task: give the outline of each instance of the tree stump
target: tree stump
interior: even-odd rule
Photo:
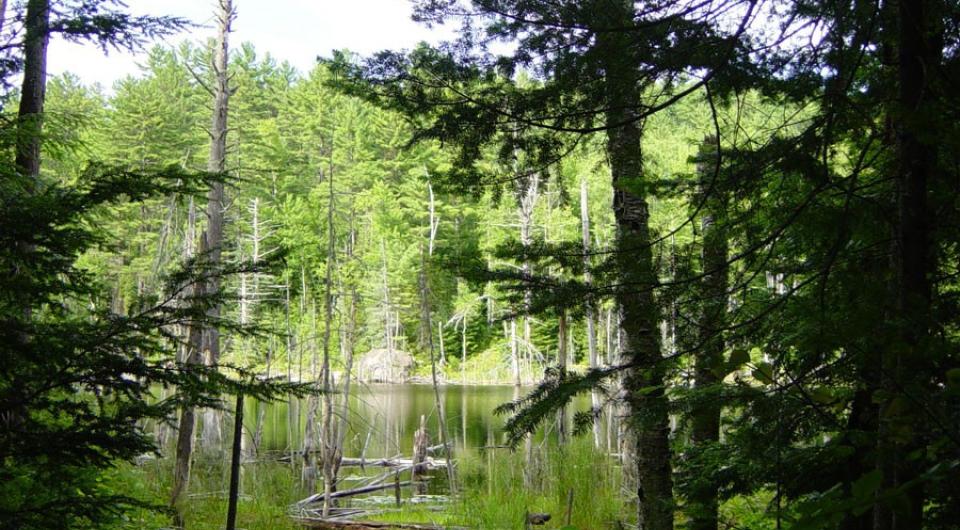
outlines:
[[[414,434],[412,479],[414,483],[417,494],[422,494],[426,493],[426,484],[421,478],[422,474],[427,470],[426,461],[428,448],[430,445],[430,438],[426,428],[425,415],[420,415],[420,427]]]

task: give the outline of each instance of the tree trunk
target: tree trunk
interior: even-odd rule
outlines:
[[[695,359],[695,385],[697,393],[691,413],[692,423],[691,442],[695,447],[718,443],[719,438],[722,398],[720,388],[721,380],[717,373],[722,364],[725,345],[723,334],[726,320],[728,279],[727,266],[728,242],[722,227],[716,225],[717,219],[724,210],[724,202],[715,174],[715,162],[718,155],[715,151],[716,138],[708,137],[701,148],[701,158],[698,169],[700,176],[701,201],[703,205],[703,215],[701,219],[701,230],[703,241],[702,259],[703,273],[701,296],[702,309],[699,326],[698,349]],[[690,530],[716,530],[718,526],[718,491],[715,485],[705,485],[690,492],[689,507],[691,521]]]
[[[327,217],[328,233],[327,258],[325,270],[325,322],[324,326],[322,367],[321,372],[323,396],[323,408],[321,434],[321,447],[325,496],[322,513],[324,517],[328,517],[331,504],[331,496],[334,486],[334,471],[339,465],[340,454],[332,428],[332,422],[335,411],[332,400],[330,349],[334,310],[333,271],[336,266],[334,214],[335,210],[335,199],[332,166],[327,176],[329,197]]]
[[[514,382],[514,386],[518,387],[522,385],[521,378],[519,352],[517,340],[516,323],[516,318],[511,318],[509,322],[509,334],[511,353],[511,360]]]
[[[241,455],[242,453],[243,423],[243,393],[238,393],[236,397],[236,402],[230,476],[227,519],[226,524],[226,530],[236,530],[236,525],[237,508],[239,493]]]
[[[461,324],[462,325],[461,346],[461,384],[466,384],[466,378],[467,348],[467,327],[468,317],[465,311],[463,317]]]
[[[194,407],[184,407],[179,421],[174,469],[173,485],[171,495],[171,505],[176,511],[176,526],[183,526],[181,501],[188,489],[189,485],[196,419]],[[203,363],[202,350],[203,323],[191,322],[188,327],[187,334],[187,353],[185,361],[188,365],[198,365]],[[205,296],[205,286],[203,281],[197,281],[185,290],[185,299],[198,298]],[[201,244],[200,253],[205,251],[204,238],[201,234],[200,240]],[[192,254],[192,249],[188,241],[187,250],[188,254]]]
[[[15,169],[21,178],[19,183],[26,190],[31,192],[36,189],[40,173],[43,115],[45,99],[47,50],[49,42],[49,34],[50,4],[49,0],[28,0],[24,23],[25,28],[24,45],[24,62],[23,77],[17,119]],[[32,310],[29,304],[24,304],[22,312],[26,321],[32,316]],[[29,254],[34,251],[34,245],[18,242],[18,246]],[[19,336],[25,342],[29,339],[25,332]],[[5,15],[6,5],[5,1],[0,17]]]
[[[898,67],[899,99],[894,115],[896,120],[898,168],[896,178],[897,219],[893,255],[896,291],[893,322],[897,335],[882,355],[883,384],[887,398],[880,405],[880,445],[885,487],[901,487],[919,477],[922,470],[922,458],[915,456],[923,451],[924,416],[909,406],[908,391],[928,396],[936,391],[928,388],[933,366],[928,352],[934,317],[931,310],[932,290],[931,277],[936,269],[936,256],[931,244],[931,229],[936,226],[934,211],[928,204],[928,192],[936,183],[936,151],[929,130],[940,88],[934,78],[942,63],[942,29],[935,20],[943,13],[941,2],[933,0],[899,1],[898,33],[899,55]],[[906,490],[907,506],[896,513],[880,508],[881,526],[895,530],[922,528],[925,498],[922,481]]]
[[[28,0],[24,23],[25,28],[24,45],[24,65],[18,113],[17,142],[15,165],[21,176],[26,177],[24,181],[27,186],[35,186],[40,172],[41,137],[46,86],[46,67],[49,36],[50,4],[49,0]]]
[[[453,446],[447,426],[444,404],[440,394],[436,361],[433,342],[431,333],[428,339],[428,350],[430,355],[432,384],[438,417],[440,442],[444,447],[450,492],[456,492],[456,481],[452,462],[453,456]],[[429,278],[426,258],[423,251],[423,246],[421,246],[421,268],[419,278],[419,287],[423,303],[421,307],[422,317],[428,324],[431,330],[432,310],[428,303],[430,296]],[[432,239],[432,232],[430,238]]]
[[[357,307],[359,306],[360,298],[355,286],[351,286],[349,290],[348,307],[346,311],[346,322],[343,337],[342,353],[344,361],[343,384],[341,392],[341,409],[337,431],[337,455],[342,457],[348,423],[354,353],[356,338]],[[334,463],[333,477],[335,483],[340,469],[340,457]],[[348,249],[348,257],[352,255],[352,244]]]
[[[582,242],[584,269],[584,284],[588,289],[592,287],[591,260],[590,227],[588,195],[588,183],[585,177],[581,181],[580,202]],[[595,325],[595,305],[592,293],[587,293],[585,308],[585,315],[587,334],[589,369],[595,369],[599,367]],[[601,444],[601,421],[600,412],[601,404],[599,392],[595,389],[591,391],[591,406],[594,417],[592,428],[595,448],[599,448]]]
[[[558,346],[557,353],[557,361],[558,377],[562,378],[566,377],[568,356],[567,347],[568,338],[567,325],[567,315],[565,310],[561,310],[558,320],[558,333],[557,342]],[[566,443],[567,434],[566,417],[566,407],[564,406],[557,411],[557,432],[560,445]]]
[[[7,0],[0,0],[0,34],[3,34],[3,29],[5,25],[6,17],[7,4]]]
[[[539,181],[539,174],[534,173],[521,181],[526,185],[518,190],[518,212],[520,232],[520,241],[525,250],[529,249],[533,241],[532,233],[534,212],[540,195]],[[518,350],[518,357],[526,361],[529,377],[533,378],[532,353],[532,333],[530,319],[530,311],[532,304],[533,291],[528,285],[524,290],[523,309],[523,333],[522,356]],[[531,282],[532,268],[529,260],[525,258],[521,264],[521,271],[524,282]],[[517,375],[521,373],[522,365],[518,360],[518,366]]]
[[[230,94],[229,81],[227,72],[230,28],[235,14],[231,0],[219,0],[217,16],[219,30],[213,66],[215,77],[213,114],[211,128],[211,143],[207,171],[223,174],[226,168],[228,102]],[[224,239],[224,224],[225,196],[223,181],[212,184],[208,194],[206,244],[210,267],[216,270],[221,264]],[[217,366],[220,358],[220,343],[219,330],[216,323],[220,316],[221,308],[218,303],[208,309],[208,316],[212,324],[203,329],[207,364]],[[203,417],[204,427],[201,440],[203,447],[208,450],[221,448],[220,414],[215,410],[204,410]],[[215,297],[220,291],[220,282],[217,273],[208,278],[206,289],[208,294]]]
[[[428,469],[425,464],[427,455],[427,449],[430,444],[429,434],[427,430],[425,416],[421,414],[420,419],[419,428],[415,431],[413,444],[412,459],[412,469],[411,473],[412,481],[418,494],[422,495],[426,493],[426,483],[422,479],[422,475]]]
[[[630,367],[624,374],[623,381],[628,411],[628,427],[636,436],[638,488],[638,520],[640,528],[646,530],[673,530],[673,505],[671,453],[669,445],[668,400],[665,390],[666,376],[658,329],[661,314],[653,292],[658,282],[652,250],[647,199],[648,183],[643,171],[641,144],[642,130],[636,110],[641,100],[638,66],[640,62],[630,50],[634,49],[627,31],[599,32],[597,42],[606,61],[607,151],[610,162],[614,192],[614,211],[617,228],[615,264],[619,275],[619,286],[614,294],[622,310],[623,359]],[[608,9],[606,22],[612,27],[630,27],[634,20],[633,1],[624,0]]]

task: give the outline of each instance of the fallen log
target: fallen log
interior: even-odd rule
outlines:
[[[316,528],[326,530],[371,530],[375,529],[414,530],[469,530],[465,527],[461,527],[441,526],[429,524],[403,523],[370,521],[353,521],[322,519],[294,518],[299,524],[307,528]]]
[[[414,465],[414,458],[393,457],[370,459],[347,457],[342,457],[340,466],[345,467],[358,466],[362,468],[367,466],[392,468],[395,467],[409,467]],[[421,465],[428,469],[439,469],[446,467],[446,460],[428,457]],[[277,459],[281,462],[289,462],[291,459],[288,454]],[[319,453],[319,450],[313,450],[312,453]]]
[[[362,466],[397,467],[405,467],[414,465],[414,459],[410,458],[386,458],[370,460],[355,458],[344,457],[341,461],[341,467],[346,466]],[[446,460],[427,457],[420,465],[424,466],[429,469],[438,469],[446,466]]]
[[[397,486],[393,483],[388,483],[384,484],[378,484],[361,487],[348,490],[342,490],[334,492],[330,495],[330,499],[346,497],[388,489]],[[296,506],[302,506],[316,502],[324,501],[325,493],[317,493],[298,502]],[[401,486],[407,486],[412,483],[409,481],[403,481],[398,484]]]

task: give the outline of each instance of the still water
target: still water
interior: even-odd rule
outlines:
[[[425,417],[432,444],[439,443],[438,415],[433,389],[430,385],[414,384],[369,384],[354,386],[351,392],[349,414],[343,454],[348,457],[378,458],[412,454],[413,436],[419,425],[421,415]],[[502,444],[504,439],[503,426],[507,418],[493,413],[496,407],[523,395],[531,389],[504,385],[449,385],[440,388],[441,400],[445,409],[448,431],[457,449],[474,449]],[[249,399],[246,404],[245,428],[248,433],[253,433],[262,410],[263,434],[260,451],[287,451],[301,447],[306,417],[307,402],[305,398],[280,403],[264,404]],[[576,400],[573,408],[584,410],[589,409],[589,395]],[[540,436],[551,436],[553,421]]]

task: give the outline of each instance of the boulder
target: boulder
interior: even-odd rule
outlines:
[[[363,382],[394,383],[404,383],[409,381],[412,376],[415,366],[415,360],[411,353],[400,350],[374,349],[363,355],[357,364],[357,379]]]

